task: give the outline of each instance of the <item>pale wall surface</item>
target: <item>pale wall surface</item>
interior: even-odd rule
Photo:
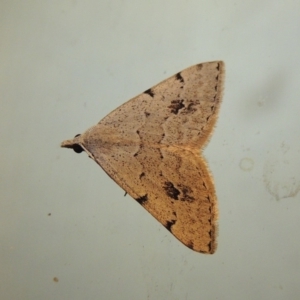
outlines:
[[[300,1],[156,1],[0,1],[0,99],[1,103],[0,118],[1,143],[0,218],[0,298],[4,300],[101,299],[298,299],[300,294],[300,241],[299,237],[300,217],[300,83]],[[212,257],[193,252],[180,243],[128,196],[85,154],[79,155],[59,147],[61,141],[83,131],[96,123],[114,108],[160,81],[193,64],[220,59],[224,60],[227,68],[226,89],[217,127],[205,154],[215,179],[220,209],[219,249]]]

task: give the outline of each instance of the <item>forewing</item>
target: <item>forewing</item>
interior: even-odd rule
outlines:
[[[143,93],[122,105],[104,118],[98,123],[106,127],[112,127],[125,139],[133,139],[142,143],[161,143],[167,145],[174,145],[186,148],[202,148],[210,136],[216,120],[222,96],[224,80],[224,63],[219,61],[195,65],[180,72]]]
[[[216,248],[216,232],[217,208],[216,197],[213,183],[205,162],[201,157],[188,150],[184,150],[174,147],[157,148],[149,147],[140,147],[137,152],[133,152],[123,147],[119,150],[117,145],[110,154],[105,153],[98,147],[89,145],[88,149],[92,154],[95,161],[99,163],[102,167],[122,188],[138,202],[173,234],[177,238],[188,247],[196,251],[207,253],[213,253]]]

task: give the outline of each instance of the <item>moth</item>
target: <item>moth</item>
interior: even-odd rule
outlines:
[[[84,151],[123,189],[153,216],[180,241],[192,250],[203,253],[213,254],[216,250],[217,222],[218,213],[217,204],[217,199],[213,180],[205,160],[201,154],[211,135],[217,119],[222,97],[225,73],[225,67],[223,61],[214,61],[195,65],[184,70],[165,80],[125,103],[110,113],[97,124],[86,131],[70,140],[63,141],[61,147],[70,148],[79,153]]]

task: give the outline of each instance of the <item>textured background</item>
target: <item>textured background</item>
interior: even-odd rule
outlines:
[[[299,235],[300,217],[300,117],[300,59],[300,1],[176,1],[94,1],[27,1],[0,1],[0,141],[1,145],[0,216],[0,298],[4,300],[77,299],[300,299],[300,242]],[[224,60],[227,68],[225,94],[216,130],[205,152],[216,183],[220,212],[219,248],[212,257],[196,253],[185,247],[128,196],[85,154],[78,155],[59,147],[61,141],[83,131],[96,123],[114,108],[160,81],[193,64],[220,59]]]

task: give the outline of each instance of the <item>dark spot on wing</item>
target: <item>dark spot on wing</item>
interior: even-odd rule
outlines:
[[[150,116],[150,113],[146,112],[144,112],[145,116],[148,117]]]
[[[153,93],[152,89],[149,89],[144,92],[144,93],[149,95],[153,98],[154,97],[154,93]]]
[[[198,109],[194,108],[197,106],[197,103],[191,102],[186,108],[185,113],[189,114],[193,113]]]
[[[185,82],[184,81],[183,77],[182,77],[180,72],[176,74],[175,77],[175,78],[181,82]]]
[[[186,244],[187,247],[193,250],[194,249],[194,245],[192,241],[188,241],[190,242]]]
[[[176,220],[170,220],[172,221],[167,221],[166,226],[165,224],[166,229],[167,229],[171,232],[173,231],[171,230],[172,226],[176,223]]]
[[[146,175],[144,174],[146,173],[142,172],[139,177],[140,179]]]
[[[161,136],[160,144],[161,143],[165,136],[165,133],[162,133]]]
[[[178,200],[178,196],[180,193],[180,191],[174,187],[173,183],[169,182],[165,182],[165,186],[163,187],[165,190],[167,195],[173,199],[176,200]]]
[[[185,186],[179,186],[182,192],[182,196],[180,198],[181,201],[185,201],[192,202],[196,199],[190,194],[192,194],[192,190],[189,187]]]
[[[202,64],[198,64],[197,66],[200,71],[203,67],[203,65]]]
[[[147,194],[145,194],[145,195],[140,197],[136,199],[135,199],[139,204],[143,205],[147,202],[148,198]]]
[[[200,253],[207,254],[207,253],[208,252],[204,251],[199,250],[198,252]]]
[[[183,103],[183,100],[173,100],[172,102],[171,100],[171,105],[167,107],[171,109],[171,113],[176,114],[178,114],[178,111],[184,107],[185,107]]]
[[[209,248],[208,252],[210,253],[214,252],[212,251],[213,249],[213,238],[212,231],[209,232],[209,233],[211,240],[208,244],[208,250]]]

